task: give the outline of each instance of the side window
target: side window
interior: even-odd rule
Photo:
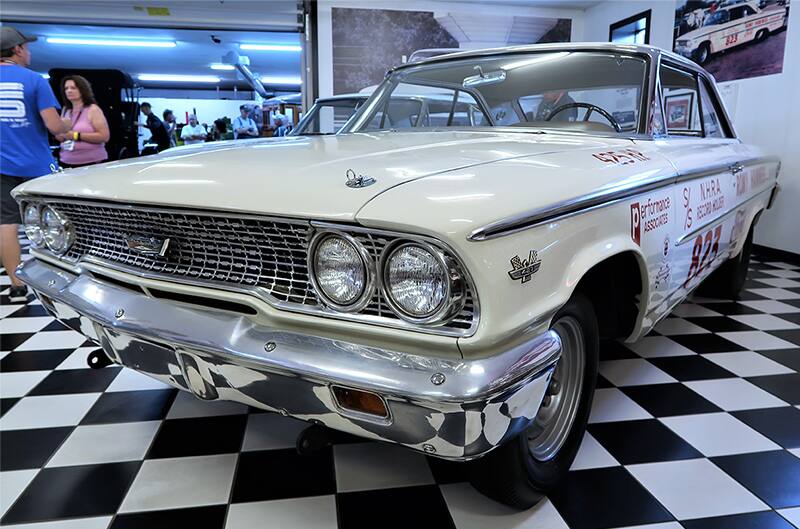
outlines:
[[[729,10],[730,16],[730,20],[732,21],[737,20],[743,17],[745,13],[744,8],[745,7],[737,7]]]
[[[724,138],[732,136],[728,132],[721,116],[721,108],[715,96],[710,89],[707,81],[703,80],[700,84],[701,101],[703,125],[706,137],[719,138]]]
[[[667,66],[662,66],[660,74],[664,103],[665,120],[668,134],[701,136],[703,132],[699,112],[699,97],[696,77],[688,72]]]

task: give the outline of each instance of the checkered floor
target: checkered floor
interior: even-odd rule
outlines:
[[[637,526],[664,529],[800,528],[800,265],[754,260],[742,302],[696,299],[682,305],[649,336],[634,344],[603,343],[600,380],[588,431],[569,478],[549,499],[528,512],[513,512],[482,497],[464,482],[463,468],[389,445],[348,439],[315,455],[298,456],[293,446],[304,423],[225,402],[203,402],[125,368],[90,369],[84,363],[92,345],[48,316],[38,303],[9,304],[7,294],[8,276],[0,274],[2,349],[0,356],[0,449],[0,523],[10,527],[67,529],[266,528],[432,528],[608,528]]]

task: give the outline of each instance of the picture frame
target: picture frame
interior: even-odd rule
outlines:
[[[693,104],[694,92],[681,93],[683,94],[667,95],[664,97],[665,103],[665,110],[667,126],[667,130],[690,130],[692,121]]]

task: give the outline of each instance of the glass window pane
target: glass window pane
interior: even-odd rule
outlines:
[[[646,44],[647,22],[647,17],[642,17],[623,26],[613,28],[611,32],[611,42],[629,44]]]
[[[599,52],[561,51],[506,55],[410,67],[397,71],[376,94],[376,101],[353,124],[355,130],[373,130],[382,128],[446,126],[485,126],[490,125],[519,127],[573,129],[582,131],[627,132],[638,130],[642,101],[642,89],[647,73],[646,62],[638,57]],[[411,101],[415,101],[422,108],[411,108]],[[458,98],[453,110],[453,99],[456,93]]]
[[[715,99],[709,92],[705,82],[700,83],[700,88],[702,100],[703,124],[706,137],[722,138],[726,137],[724,129],[716,110]]]
[[[664,66],[660,71],[662,88],[664,99],[664,109],[668,133],[702,135],[702,128],[698,108],[698,95],[697,82],[695,76],[683,71]]]
[[[472,95],[453,88],[420,86],[407,83],[399,83],[389,98],[380,106],[364,130],[374,130],[390,128],[398,129],[407,128],[457,126],[476,126],[474,113],[480,113],[478,104]]]
[[[347,121],[355,112],[365,100],[366,98],[353,97],[333,100],[319,100],[304,117],[293,132],[293,135],[302,135],[335,134]]]

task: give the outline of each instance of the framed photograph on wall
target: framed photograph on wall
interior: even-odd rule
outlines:
[[[690,130],[692,121],[693,100],[694,94],[690,92],[686,93],[665,96],[665,108],[667,128],[673,130]]]

